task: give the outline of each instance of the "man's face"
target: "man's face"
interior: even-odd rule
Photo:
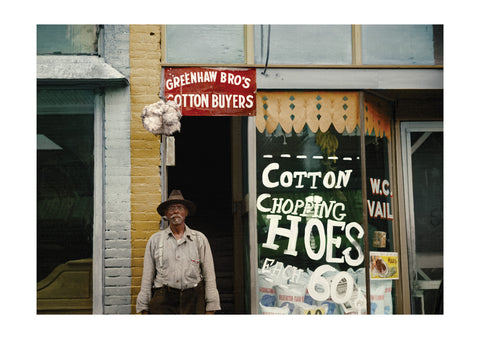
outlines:
[[[166,215],[169,221],[172,225],[179,225],[184,223],[186,218],[188,214],[188,211],[186,207],[182,204],[173,204],[168,207],[166,211]]]

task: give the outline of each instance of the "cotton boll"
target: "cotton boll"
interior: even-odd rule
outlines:
[[[142,112],[142,117],[145,116],[154,115],[161,116],[162,114],[161,106],[158,102],[147,106],[146,105]]]
[[[168,108],[166,112],[175,112],[179,120],[182,116],[181,111],[180,112],[180,107],[176,102],[172,101],[169,101],[165,104],[167,104],[169,108]]]
[[[162,116],[163,120],[163,130],[162,134],[171,135],[175,132],[179,132],[181,127],[180,121],[181,115],[179,107],[176,103],[172,101],[168,101],[166,105],[165,104],[166,108]]]
[[[181,126],[180,122],[177,121],[176,123],[169,125],[164,124],[162,129],[162,133],[160,134],[167,135],[171,135],[176,132],[179,132],[181,128]]]
[[[145,106],[143,110],[141,115],[142,119],[149,114],[148,110],[148,106]]]
[[[166,106],[165,112],[164,110],[164,114],[171,114],[177,116],[177,110],[173,107],[168,105],[164,105]]]
[[[155,115],[146,115],[142,117],[142,121],[144,126],[146,130],[153,134],[157,135],[161,134],[162,129],[162,125],[163,125],[161,116]]]
[[[155,113],[160,114],[162,114],[164,109],[165,101],[161,99],[160,100],[150,105],[153,110],[155,110]]]
[[[177,109],[173,107],[169,106],[168,107],[164,114],[170,114],[176,117],[177,121],[178,120],[180,119],[182,115],[181,116],[180,110]]]
[[[180,131],[181,126],[179,121],[181,117],[180,106],[173,101],[169,101],[165,102],[162,98],[159,101],[145,107],[142,112],[142,121],[145,128],[150,132],[156,135],[162,134],[165,135],[171,135],[175,132]]]
[[[168,100],[165,104],[166,104],[171,107],[172,107],[177,110],[181,107],[176,103],[176,102],[172,100]]]
[[[178,118],[175,112],[170,112],[172,113],[166,112],[168,113],[164,113],[162,117],[163,119],[163,123],[166,125],[172,125],[178,122]]]
[[[175,132],[180,132],[181,130],[181,124],[182,123],[178,122],[173,126],[172,131],[170,135],[174,133]]]
[[[167,110],[169,106],[163,103],[162,104],[158,104],[158,111],[160,115],[163,115]]]
[[[165,108],[166,108],[165,104],[158,102],[152,105],[152,113],[153,113],[160,116],[165,112]]]

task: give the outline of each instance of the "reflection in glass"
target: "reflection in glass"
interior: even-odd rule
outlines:
[[[370,65],[396,64],[401,65],[435,65],[434,50],[434,37],[432,25],[362,25],[362,60],[363,64]]]
[[[37,116],[37,281],[44,279],[55,267],[70,260],[92,258],[93,191],[93,93],[88,91],[39,91],[37,98],[38,103]]]
[[[352,64],[352,49],[351,45],[352,37],[352,32],[351,25],[270,25],[270,31],[268,25],[255,25],[254,29],[255,45],[255,63],[263,64],[266,62],[267,50],[269,49],[269,58],[268,63],[272,65],[277,64]]]
[[[193,64],[212,63],[218,64],[241,63],[245,63],[244,42],[244,29],[243,25],[166,25],[166,61],[170,63],[189,63]]]
[[[97,25],[37,25],[37,55],[93,55],[98,54],[97,33]]]
[[[415,226],[415,275],[413,285],[412,312],[418,314],[431,314],[436,312],[435,307],[440,294],[439,289],[443,280],[443,155],[443,132],[411,132],[412,158],[412,174]]]

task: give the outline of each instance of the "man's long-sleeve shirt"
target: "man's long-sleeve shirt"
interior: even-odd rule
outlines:
[[[158,288],[163,286],[167,286],[181,290],[195,287],[203,279],[205,282],[206,311],[215,311],[220,310],[220,303],[219,294],[216,285],[216,281],[213,258],[209,243],[205,235],[199,231],[193,230],[186,226],[184,234],[182,238],[178,240],[175,238],[170,228],[160,231],[151,236],[147,244],[145,251],[143,272],[141,288],[137,298],[136,311],[139,313],[144,310],[149,310],[149,305],[152,295],[152,288]],[[161,247],[159,243],[163,238],[163,250],[160,250]],[[162,238],[161,234],[162,232],[167,232]]]

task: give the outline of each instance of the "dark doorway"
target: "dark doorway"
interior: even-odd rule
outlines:
[[[195,215],[187,217],[187,225],[192,228],[203,232],[209,240],[214,258],[216,275],[222,310],[217,313],[228,314],[235,313],[234,298],[234,254],[232,196],[231,133],[231,117],[194,117],[186,116],[181,119],[182,127],[180,133],[175,134],[175,166],[168,167],[168,193],[173,189],[180,189],[185,198],[195,202],[197,209]]]

